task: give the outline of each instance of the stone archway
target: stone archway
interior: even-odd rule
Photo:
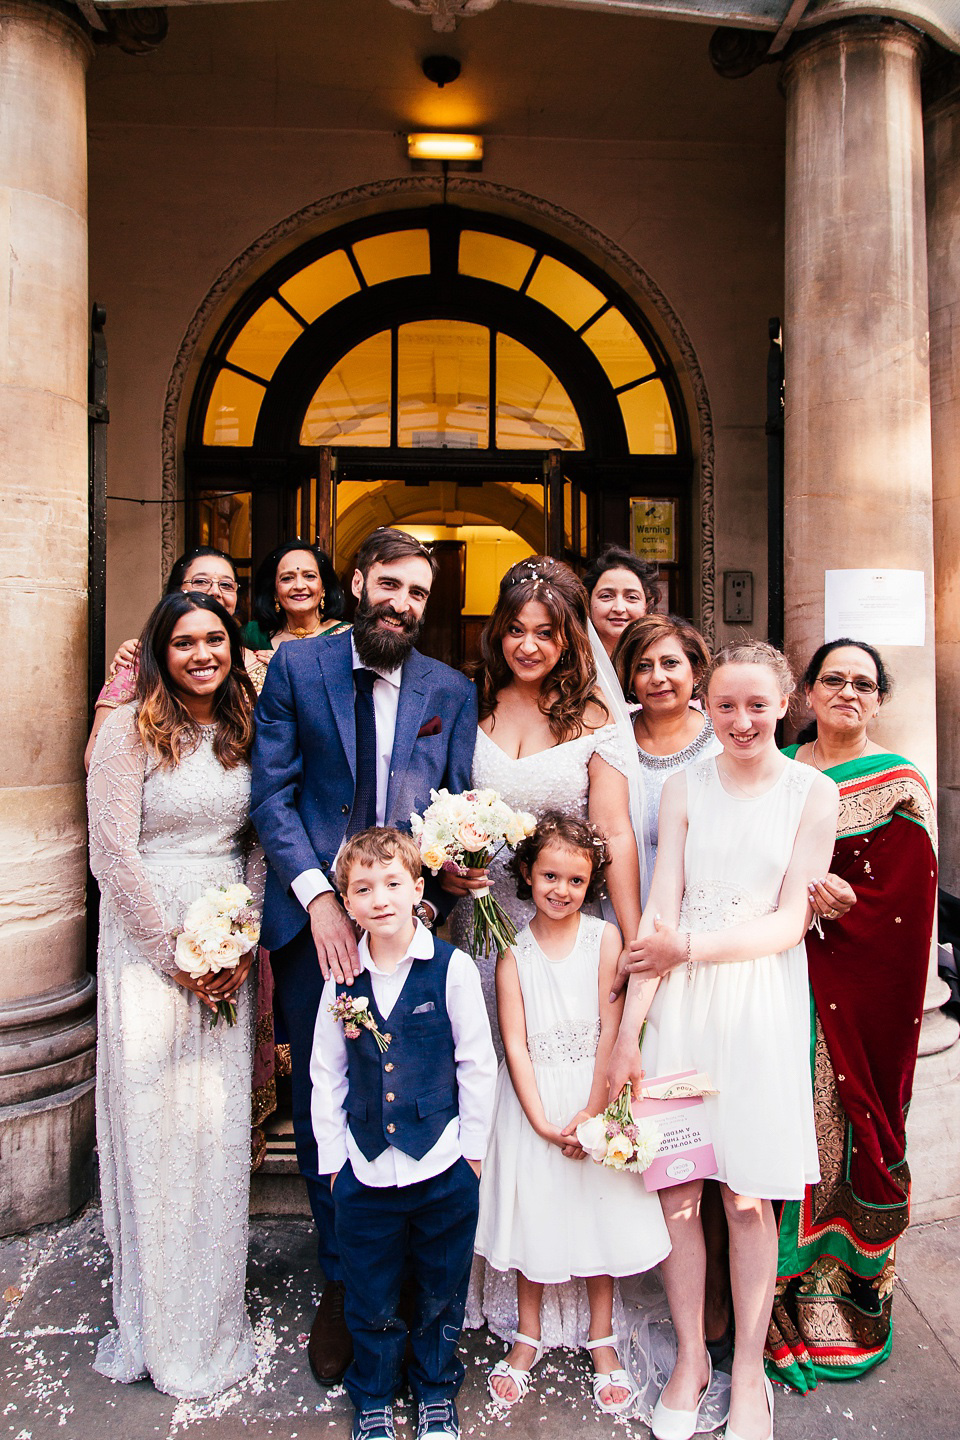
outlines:
[[[711,646],[715,638],[714,441],[711,410],[705,379],[690,337],[666,296],[641,266],[619,246],[580,217],[539,197],[469,176],[422,176],[373,183],[329,196],[292,214],[264,233],[222,273],[196,311],[182,341],[167,384],[162,431],[162,486],[161,559],[164,572],[168,571],[182,542],[177,502],[183,495],[181,460],[188,405],[182,404],[205,344],[232,299],[275,259],[354,214],[436,203],[442,195],[527,220],[535,219],[546,231],[599,258],[616,273],[624,288],[634,293],[673,358],[685,390],[685,398],[698,423],[691,427],[697,464],[700,627]]]
[[[457,525],[491,522],[517,534],[538,553],[544,545],[544,511],[503,484],[463,487],[452,482],[433,481],[429,485],[412,489],[401,482],[387,482],[351,505],[337,521],[337,552],[342,557],[352,557],[364,537],[380,525],[419,523]]]

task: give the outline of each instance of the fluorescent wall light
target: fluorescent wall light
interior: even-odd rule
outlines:
[[[407,135],[409,159],[417,160],[450,161],[476,163],[483,160],[483,137],[465,134],[420,132]]]

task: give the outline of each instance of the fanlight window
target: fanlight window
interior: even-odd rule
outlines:
[[[499,450],[585,449],[584,427],[568,392],[549,359],[494,325],[461,319],[422,318],[400,323],[358,341],[323,374],[302,415],[300,445]],[[205,447],[253,447],[263,402],[275,374],[291,348],[323,324],[335,337],[340,313],[377,287],[424,280],[438,263],[428,227],[409,226],[357,237],[285,274],[242,324],[227,326],[213,356],[200,428]],[[623,298],[603,290],[604,276],[591,279],[537,244],[474,228],[463,228],[456,236],[455,275],[517,296],[566,330],[591,364],[599,364],[620,410],[629,455],[677,455],[677,423],[667,386],[668,366],[651,349]]]

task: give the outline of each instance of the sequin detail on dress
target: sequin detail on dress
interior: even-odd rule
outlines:
[[[113,1255],[113,1299],[117,1327],[100,1341],[94,1368],[112,1379],[129,1383],[149,1375],[157,1389],[179,1397],[208,1396],[238,1381],[254,1364],[253,1336],[244,1306],[248,1224],[250,1096],[253,978],[237,992],[238,1025],[210,1027],[207,1008],[173,980],[173,934],[187,905],[208,887],[246,879],[260,906],[265,868],[259,846],[244,854],[251,791],[249,766],[225,770],[213,754],[213,730],[204,728],[199,745],[175,767],[164,770],[149,762],[136,730],[134,707],[125,704],[106,720],[97,739],[89,777],[90,863],[101,889],[98,995],[97,1125],[104,1227]]]

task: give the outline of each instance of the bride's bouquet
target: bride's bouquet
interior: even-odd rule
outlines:
[[[595,1162],[613,1169],[641,1173],[650,1167],[660,1148],[662,1134],[656,1123],[649,1119],[637,1121],[632,1112],[632,1087],[629,1080],[616,1099],[607,1106],[602,1113],[583,1121],[577,1126],[576,1134],[582,1148]]]
[[[260,933],[260,912],[251,906],[252,893],[246,885],[239,883],[226,887],[209,888],[186,909],[182,930],[177,934],[175,958],[179,968],[193,979],[235,969],[243,956],[258,944]],[[220,1000],[211,1016],[210,1026],[215,1026],[221,1016],[228,1025],[235,1025],[237,1013],[235,1004],[229,1000]]]
[[[532,814],[512,810],[493,789],[471,790],[457,795],[444,789],[431,791],[431,803],[422,815],[411,814],[411,831],[418,843],[423,862],[435,876],[441,869],[462,874],[467,868],[485,868],[504,847],[514,848],[536,828],[536,819]],[[516,927],[488,889],[473,890],[473,919],[471,953],[475,960],[493,951],[499,954],[516,940]]]

